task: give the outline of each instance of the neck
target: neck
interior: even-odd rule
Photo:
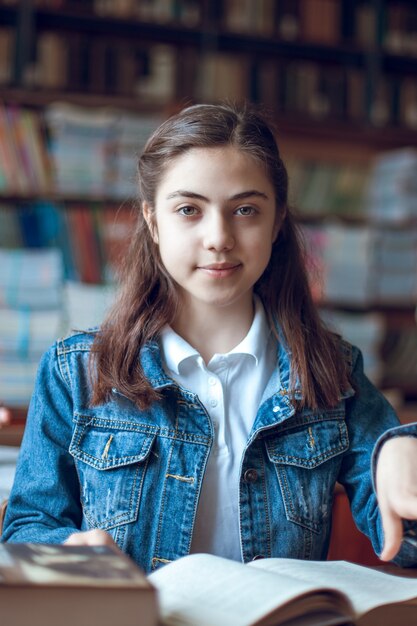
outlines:
[[[185,306],[180,307],[181,311],[171,326],[174,330],[199,352],[199,353],[207,364],[215,353],[222,354],[228,352],[241,342],[248,332],[253,322],[254,310],[252,298],[244,304],[241,302],[224,307],[207,307],[198,303],[189,303]]]

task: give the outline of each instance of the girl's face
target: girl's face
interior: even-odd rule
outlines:
[[[158,187],[155,200],[155,213],[153,218],[149,207],[144,203],[144,214],[155,241],[158,245],[164,266],[176,283],[183,308],[188,306],[207,311],[207,307],[243,307],[252,306],[253,286],[264,271],[269,261],[272,245],[278,233],[274,190],[271,182],[257,162],[233,146],[208,148],[194,148],[174,160],[167,169]]]

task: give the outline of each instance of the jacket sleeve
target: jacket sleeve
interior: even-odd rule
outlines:
[[[42,358],[38,370],[37,377],[29,409],[14,482],[10,496],[5,519],[2,540],[12,542],[61,543],[72,533],[79,530],[82,516],[79,485],[73,459],[68,452],[72,429],[72,401],[69,380],[64,378],[65,369],[58,359],[57,347],[53,346]]]
[[[401,425],[395,412],[384,396],[367,378],[363,370],[363,360],[361,352],[354,347],[353,352],[352,383],[356,393],[346,401],[346,419],[350,443],[349,450],[343,461],[339,480],[344,486],[350,501],[352,514],[359,529],[370,538],[375,552],[380,555],[383,545],[383,528],[375,490],[375,474],[378,452],[385,441],[389,438],[397,436],[417,436],[417,424]],[[401,549],[393,561],[403,567],[417,565],[417,522],[403,521],[404,537]]]

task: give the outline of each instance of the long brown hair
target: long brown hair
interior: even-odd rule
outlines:
[[[312,299],[305,268],[300,236],[287,202],[288,178],[285,166],[280,156],[273,128],[254,107],[246,106],[238,108],[227,105],[194,105],[167,119],[149,139],[138,161],[139,196],[137,223],[123,267],[118,298],[94,340],[92,353],[93,389],[93,405],[107,400],[113,387],[129,398],[140,408],[146,408],[160,396],[150,385],[140,365],[139,354],[144,345],[157,337],[164,325],[172,322],[178,305],[175,285],[162,264],[158,248],[154,242],[144,218],[141,206],[144,201],[154,210],[156,191],[168,165],[178,156],[193,148],[204,148],[231,145],[246,153],[264,168],[275,189],[276,207],[281,223],[280,232],[274,244],[268,266],[254,287],[262,300],[273,328],[277,324],[291,356],[292,369],[291,390],[298,379],[303,395],[301,404],[313,408],[324,405],[335,406],[341,393],[348,385],[347,367],[340,352],[338,339],[326,329],[319,316]]]

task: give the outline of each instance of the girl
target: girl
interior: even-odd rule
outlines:
[[[417,432],[415,426],[401,426],[388,403],[363,375],[361,353],[324,328],[311,299],[296,230],[287,202],[287,175],[271,129],[254,110],[198,104],[167,120],[150,138],[139,160],[139,212],[118,299],[100,330],[59,340],[41,361],[5,523],[4,540],[79,544],[114,542],[148,572],[191,551],[205,551],[244,561],[262,557],[327,558],[333,491],[336,479],[345,486],[358,527],[369,535],[376,551],[385,559],[395,558],[402,565],[417,564],[416,519]]]

